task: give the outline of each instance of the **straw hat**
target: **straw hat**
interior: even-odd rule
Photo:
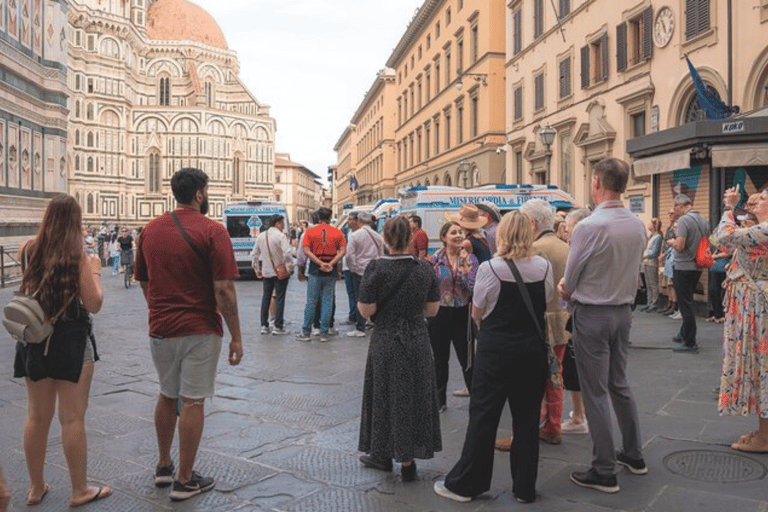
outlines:
[[[455,221],[463,228],[472,230],[477,229],[485,225],[486,220],[480,216],[478,207],[472,205],[462,205],[458,213],[451,216],[451,220]]]
[[[479,203],[476,205],[478,209],[482,211],[491,216],[491,220],[495,222],[499,222],[501,218],[501,214],[499,209],[497,205],[489,201]]]

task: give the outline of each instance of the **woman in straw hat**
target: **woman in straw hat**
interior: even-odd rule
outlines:
[[[489,242],[485,238],[481,230],[487,222],[486,218],[480,215],[480,211],[476,205],[463,205],[457,214],[453,215],[450,219],[459,224],[464,231],[465,238],[464,247],[469,254],[474,254],[480,264],[491,259],[492,255]]]

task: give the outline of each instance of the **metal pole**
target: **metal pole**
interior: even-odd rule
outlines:
[[[728,87],[727,95],[728,99],[728,107],[733,106],[733,58],[732,15],[732,0],[727,0],[727,21],[728,25],[727,32],[727,47],[728,55],[727,59]]]
[[[0,246],[0,288],[5,288],[5,251],[4,246]]]

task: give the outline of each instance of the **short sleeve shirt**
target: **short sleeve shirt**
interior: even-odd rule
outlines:
[[[117,239],[117,241],[119,244],[122,251],[125,251],[132,250],[133,238],[129,235],[124,237],[122,236]]]
[[[420,228],[413,233],[412,238],[411,250],[410,253],[415,257],[419,257],[419,253],[423,250],[426,255],[428,252],[428,246],[429,242],[428,237],[424,229]]]
[[[690,211],[681,217],[676,221],[678,226],[676,236],[686,237],[684,251],[674,252],[674,268],[677,270],[697,270],[695,262],[695,256],[701,236],[706,233],[706,227],[705,222],[698,212]]]
[[[223,335],[222,320],[217,308],[213,282],[237,279],[239,274],[228,232],[224,226],[189,208],[179,208],[176,212],[180,221],[198,250],[207,256],[207,263],[188,245],[169,212],[153,220],[144,229],[138,243],[135,268],[135,276],[138,281],[147,283],[147,300],[149,311],[149,330],[151,335],[169,338],[203,334]]]
[[[328,224],[320,224],[307,230],[304,236],[302,244],[305,249],[307,249],[319,258],[323,262],[329,262],[334,258],[341,248],[346,246],[346,241],[342,232]]]

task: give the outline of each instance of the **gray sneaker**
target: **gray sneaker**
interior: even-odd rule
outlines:
[[[266,334],[270,334],[270,328],[266,326],[262,326],[261,329],[260,333],[263,335]]]
[[[209,491],[213,489],[215,485],[214,479],[209,477],[203,477],[194,471],[189,482],[183,484],[177,480],[173,482],[173,488],[170,494],[170,499],[173,501],[181,501]]]
[[[282,328],[276,328],[272,330],[272,335],[284,335],[288,333],[289,332]]]

